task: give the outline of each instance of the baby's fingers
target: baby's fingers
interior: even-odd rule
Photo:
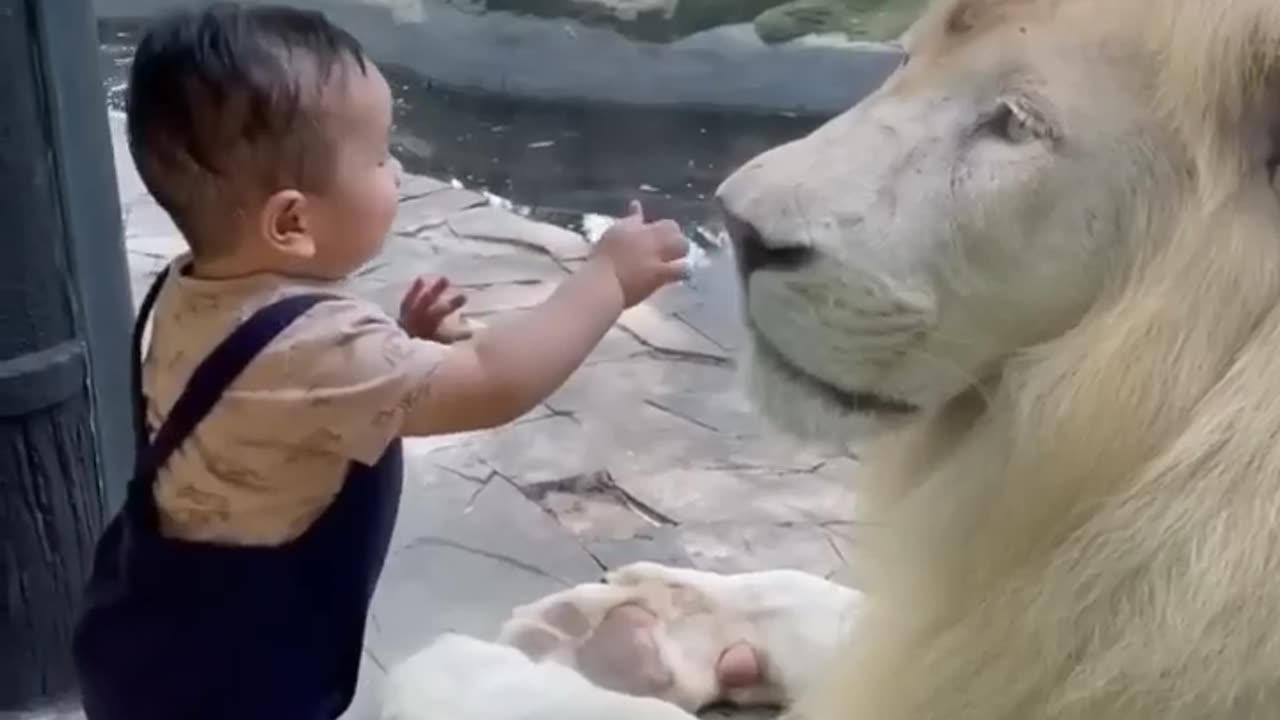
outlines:
[[[689,250],[689,242],[677,224],[671,221],[665,221],[654,228],[657,233],[657,251],[660,258],[667,261],[674,260],[685,257]]]
[[[446,316],[461,309],[466,303],[468,299],[465,294],[458,294],[449,297],[444,300],[433,305],[431,308],[432,313],[440,317]]]
[[[459,294],[438,299],[430,305],[420,306],[415,316],[423,328],[429,328],[428,332],[432,332],[443,320],[463,307],[467,301],[467,296]]]
[[[435,277],[425,276],[416,279],[401,304],[401,312],[402,316],[424,312],[428,310],[441,296],[449,287],[448,279],[440,276]]]
[[[447,278],[443,277],[436,277],[430,281],[418,301],[419,306],[429,306],[437,302],[449,288],[450,284]]]
[[[409,316],[412,309],[417,305],[417,300],[421,295],[425,288],[425,280],[421,277],[417,277],[413,282],[402,299],[400,306],[400,317],[405,318]]]
[[[688,279],[691,268],[686,259],[680,259],[663,263],[659,268],[658,273],[658,278],[663,285]]]

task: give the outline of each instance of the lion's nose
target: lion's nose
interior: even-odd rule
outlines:
[[[749,222],[725,209],[724,215],[727,230],[732,241],[737,268],[744,281],[757,270],[795,270],[813,261],[815,254],[812,248],[807,244],[765,237]]]

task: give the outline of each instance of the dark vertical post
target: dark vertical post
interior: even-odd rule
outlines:
[[[97,57],[96,25],[89,0],[0,0],[0,465],[0,711],[32,709],[75,689],[69,653],[70,632],[95,539],[107,513],[122,502],[133,451],[128,363],[131,304],[108,122]]]

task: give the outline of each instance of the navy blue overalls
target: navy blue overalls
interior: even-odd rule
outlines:
[[[161,535],[152,490],[157,472],[206,415],[245,366],[290,323],[327,295],[292,296],[262,309],[240,325],[201,363],[150,443],[147,439],[140,364],[143,328],[164,277],[162,273],[147,293],[134,332],[135,419],[140,440],[137,468],[125,504],[99,540],[73,645],[88,720],[327,720],[338,717],[350,704],[355,688],[369,603],[386,557],[400,499],[402,476],[401,441],[395,440],[375,466],[352,464],[336,500],[303,536],[281,547],[238,547],[185,541]]]

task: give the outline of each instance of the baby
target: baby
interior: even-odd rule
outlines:
[[[589,260],[544,302],[517,319],[482,330],[459,342],[454,313],[463,302],[440,280],[421,280],[408,292],[398,320],[343,292],[341,282],[378,252],[396,211],[399,166],[388,152],[393,103],[387,83],[353,37],[315,13],[281,7],[221,5],[170,15],[154,25],[138,45],[128,91],[128,138],[143,181],[183,234],[191,250],[159,277],[144,301],[134,338],[139,356],[148,315],[153,325],[144,361],[135,360],[139,462],[126,505],[100,539],[74,646],[88,720],[318,720],[338,717],[352,700],[370,599],[383,565],[397,511],[402,471],[401,438],[490,428],[515,420],[545,399],[580,365],[623,311],[683,275],[687,242],[673,222],[647,223],[638,204],[598,242]]]

